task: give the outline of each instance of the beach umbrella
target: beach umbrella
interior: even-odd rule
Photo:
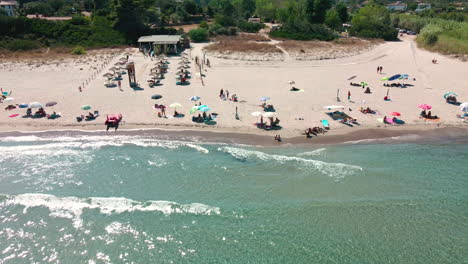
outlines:
[[[2,95],[7,96],[10,94],[7,92],[2,92]]]
[[[455,97],[459,95],[453,92],[448,92],[443,95],[444,99],[447,99],[447,97],[451,96]]]
[[[206,105],[201,105],[197,107],[197,110],[201,110],[199,109],[204,108],[209,107]]]
[[[256,111],[257,112],[252,112],[251,115],[255,117],[262,116],[263,114],[263,113]]]
[[[270,99],[269,97],[260,97],[259,100],[262,101],[266,101]]]
[[[212,110],[212,109],[208,107],[204,107],[199,109],[198,110],[202,112],[207,112]]]
[[[400,79],[404,79],[409,77],[409,75],[407,74],[403,74],[398,78]]]
[[[151,99],[155,99],[155,100],[163,98],[162,97],[162,95],[156,94],[152,96],[151,95]]]
[[[14,101],[14,98],[10,97],[7,98],[2,101],[6,102],[10,102]]]
[[[381,81],[385,81],[389,80],[389,77],[385,77],[381,79]]]
[[[188,99],[191,101],[197,101],[201,99],[201,97],[199,96],[192,96],[192,97]]]
[[[43,108],[43,105],[41,103],[37,102],[33,102],[29,104],[29,107],[34,108]]]
[[[329,110],[338,109],[344,109],[344,106],[335,105],[332,105],[328,106],[324,106],[324,108]]]
[[[107,73],[102,76],[105,77],[110,78],[114,76],[112,73]]]
[[[8,116],[10,117],[11,118],[18,116],[20,114],[13,114]]]
[[[47,103],[46,102],[46,107],[51,107],[56,105],[58,103],[54,101],[52,101]]]
[[[191,108],[189,112],[190,112],[190,114],[196,113],[195,112],[199,109],[197,108],[199,107],[195,106]]]
[[[173,103],[169,105],[169,107],[174,108],[180,107],[183,106],[179,103]]]
[[[402,115],[398,112],[390,112],[389,115],[396,116],[400,116]]]
[[[352,80],[358,76],[356,75],[350,77],[346,80]]]
[[[89,105],[84,105],[80,107],[82,108],[80,109],[85,110],[90,110],[92,107]]]
[[[22,103],[23,104],[19,104],[18,107],[21,108],[27,108],[30,106],[28,104]]]
[[[365,82],[361,82],[360,85],[363,86],[367,86],[369,84]]]
[[[422,104],[418,105],[418,107],[424,110],[428,110],[432,108],[432,106],[425,104]]]
[[[468,112],[468,102],[465,102],[460,105],[460,110],[464,112]]]
[[[264,113],[263,116],[266,117],[271,117],[275,115],[275,113],[271,112],[266,112],[268,113]]]
[[[394,75],[387,79],[390,81],[396,80],[397,79],[401,77],[401,75],[399,74],[395,74],[397,75]]]

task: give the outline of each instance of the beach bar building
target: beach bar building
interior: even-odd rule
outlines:
[[[138,39],[139,46],[141,51],[150,53],[153,52],[156,54],[164,53],[169,54],[177,54],[185,47],[185,42],[181,35],[153,35],[149,36],[143,36]]]

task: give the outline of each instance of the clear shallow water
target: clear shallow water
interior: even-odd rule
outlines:
[[[468,176],[466,165],[468,158],[468,145],[449,142],[438,144],[379,144],[328,146],[320,149],[290,148],[262,148],[170,141],[138,136],[108,137],[104,136],[58,137],[50,138],[25,136],[0,139],[0,263],[462,263],[467,261],[468,229]]]

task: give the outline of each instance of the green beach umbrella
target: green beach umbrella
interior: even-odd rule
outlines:
[[[453,92],[448,92],[446,93],[445,93],[443,97],[445,98],[443,99],[447,99],[447,97],[452,96],[456,97],[457,96],[459,95]]]
[[[199,107],[195,106],[191,108],[190,113],[191,114],[195,113],[198,109],[198,108]]]
[[[382,81],[386,81],[390,78],[389,77],[385,77],[380,80]]]
[[[90,110],[92,107],[89,105],[84,105],[80,108],[83,110]]]

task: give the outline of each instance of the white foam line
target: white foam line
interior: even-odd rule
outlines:
[[[220,207],[215,207],[199,203],[184,204],[168,201],[151,201],[141,202],[122,197],[92,197],[88,198],[68,197],[58,197],[49,194],[33,193],[27,193],[18,195],[6,195],[7,199],[0,203],[0,207],[15,205],[20,205],[24,206],[23,213],[26,214],[29,208],[36,207],[45,207],[49,209],[51,217],[64,218],[72,219],[74,228],[79,228],[83,226],[83,221],[81,215],[84,209],[98,209],[100,213],[108,215],[139,211],[142,212],[150,212],[157,211],[167,215],[178,213],[179,214],[210,215],[220,215]]]
[[[344,178],[344,177],[357,171],[362,171],[363,169],[359,166],[340,163],[328,163],[323,161],[307,159],[302,158],[298,157],[268,154],[258,151],[249,150],[231,147],[222,147],[217,149],[218,150],[229,154],[238,159],[247,159],[251,157],[257,158],[261,160],[266,161],[273,160],[282,163],[289,161],[293,161],[300,162],[306,165],[312,165],[316,169],[325,174],[331,177],[338,179]]]
[[[323,155],[326,150],[326,148],[319,148],[321,149],[312,150],[314,151],[304,152],[297,155],[299,156],[318,156]]]

